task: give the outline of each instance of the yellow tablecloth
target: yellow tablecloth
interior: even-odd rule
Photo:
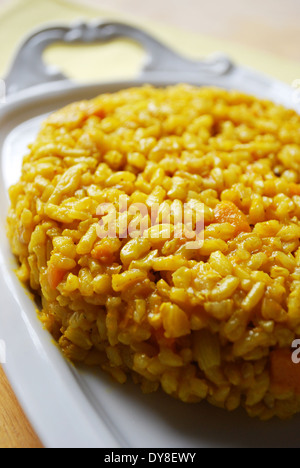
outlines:
[[[101,18],[125,20],[144,28],[175,49],[184,54],[193,58],[199,58],[215,52],[224,52],[234,59],[238,63],[249,66],[280,79],[290,84],[296,79],[300,77],[300,63],[295,62],[237,44],[190,33],[160,24],[137,20],[128,16],[114,14],[100,9],[96,9],[78,2],[71,2],[67,0],[12,0],[0,14],[0,43],[2,44],[0,58],[0,76],[4,76],[9,66],[13,54],[23,37],[28,34],[31,30],[45,24],[56,22],[65,23],[76,20],[84,20]],[[128,41],[122,40],[107,45],[79,46],[52,46],[45,52],[45,59],[47,63],[57,65],[71,77],[80,80],[87,80],[117,78],[121,77],[128,78],[134,77],[136,72],[143,60],[143,51],[137,46]]]

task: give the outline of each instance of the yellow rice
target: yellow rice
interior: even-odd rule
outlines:
[[[184,402],[198,402],[205,399],[214,405],[231,411],[243,406],[251,416],[268,419],[274,416],[286,419],[300,410],[300,387],[290,382],[279,385],[272,376],[271,353],[289,350],[300,332],[300,118],[294,111],[236,92],[180,85],[157,90],[149,86],[100,96],[93,100],[73,104],[49,117],[25,157],[20,181],[10,189],[11,206],[8,218],[8,235],[12,250],[20,262],[17,276],[42,298],[41,320],[57,341],[67,359],[100,367],[123,384],[129,374],[145,393],[161,389]],[[149,235],[133,239],[99,239],[97,208],[102,203],[117,203],[121,194],[129,203],[159,204],[162,211],[173,203],[203,203],[205,226],[203,247],[192,250],[186,249],[187,239],[163,238]],[[216,211],[222,202],[234,204],[250,229],[237,230],[233,222],[216,219]],[[55,273],[57,284],[50,281],[51,271]]]

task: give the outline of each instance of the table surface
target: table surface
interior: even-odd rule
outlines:
[[[134,15],[175,26],[195,32],[238,42],[245,45],[257,47],[285,58],[300,60],[300,30],[299,26],[300,8],[300,0],[250,0],[226,0],[212,0],[206,3],[199,0],[153,0],[149,2],[142,2],[138,0],[85,0],[86,3],[125,13]],[[31,427],[18,402],[0,365],[0,448],[38,448],[42,447],[41,443]],[[9,2],[9,0],[0,0],[0,6]]]
[[[175,26],[200,34],[233,41],[273,53],[285,58],[300,60],[300,30],[299,26],[300,10],[300,0],[212,0],[208,1],[200,0],[152,0],[147,2],[138,0],[85,0],[85,3],[101,5],[111,11],[115,10]]]

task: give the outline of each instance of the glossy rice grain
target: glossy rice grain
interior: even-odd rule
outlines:
[[[22,175],[19,182],[10,189],[11,206],[8,218],[8,235],[12,250],[19,262],[18,277],[42,298],[41,321],[57,340],[66,358],[102,368],[123,384],[129,375],[147,393],[161,389],[184,402],[198,402],[205,399],[214,405],[231,411],[243,406],[250,415],[266,419],[276,416],[286,418],[300,411],[300,367],[292,362],[292,342],[300,336],[300,118],[291,110],[235,92],[179,85],[165,89],[156,89],[148,86],[100,96],[93,100],[74,104],[50,116],[24,158]],[[172,205],[180,207],[187,203],[194,207],[204,204],[204,244],[200,249],[187,250],[187,239],[172,237],[166,239],[149,235],[136,238],[99,239],[97,209],[101,203],[113,203],[117,208],[120,195],[125,196],[128,204],[143,203],[149,208],[157,202],[162,212]],[[154,228],[162,233],[166,225]]]

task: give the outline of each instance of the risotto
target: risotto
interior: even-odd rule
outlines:
[[[21,179],[10,190],[11,205],[8,217],[8,235],[12,250],[19,262],[18,278],[41,297],[42,306],[39,317],[69,360],[99,367],[123,384],[129,376],[147,393],[160,389],[188,404],[205,400],[230,412],[242,406],[249,414],[265,420],[275,416],[286,418],[300,411],[300,366],[292,361],[293,344],[300,334],[300,118],[294,111],[234,91],[178,85],[163,89],[148,86],[102,95],[92,100],[73,104],[53,114],[46,120],[24,159]],[[176,215],[185,206],[193,211],[191,227],[195,227],[195,213],[202,212],[202,242],[192,244],[188,235],[174,235],[178,225]],[[116,236],[100,236],[101,224],[115,227]],[[112,221],[111,213],[100,212],[99,207],[107,204],[115,208],[117,215]],[[137,235],[129,236],[128,223],[135,223]],[[146,212],[130,211],[133,204],[146,207]],[[150,210],[157,206],[154,226],[150,222]]]

